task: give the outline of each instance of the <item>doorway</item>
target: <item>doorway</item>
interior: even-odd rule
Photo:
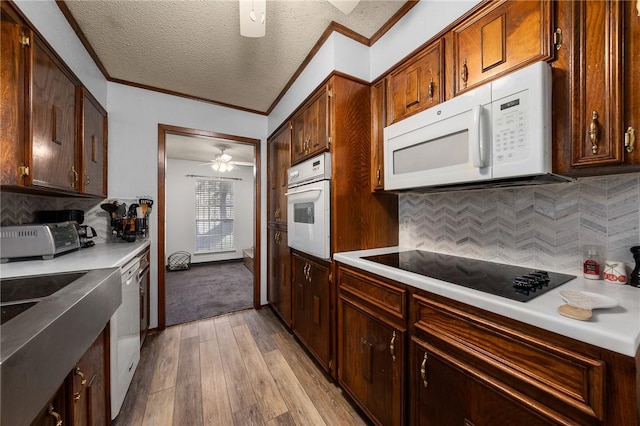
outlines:
[[[215,158],[199,155],[203,163],[207,161],[222,158],[219,146],[223,146],[223,150],[235,146],[245,150],[249,148],[253,150],[253,158],[254,162],[253,173],[253,258],[254,267],[252,299],[253,307],[260,307],[260,165],[260,140],[208,131],[159,124],[158,129],[158,266],[158,326],[161,330],[167,326],[166,306],[167,302],[167,275],[166,262],[168,254],[167,249],[167,167],[169,142],[174,138],[190,138],[210,141],[217,151]],[[211,170],[206,163],[202,171]],[[198,179],[199,173],[191,175],[193,179]],[[217,171],[214,165],[210,165]],[[205,171],[202,175],[206,175]]]

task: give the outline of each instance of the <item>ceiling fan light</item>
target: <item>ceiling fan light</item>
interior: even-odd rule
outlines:
[[[261,37],[265,36],[266,22],[266,0],[239,0],[239,11],[240,33],[242,36],[249,37]],[[255,18],[260,14],[261,18],[259,21]]]
[[[234,166],[232,164],[228,164],[226,165],[227,167],[227,171],[229,171],[233,170]]]
[[[211,167],[214,171],[218,171],[220,167],[220,164],[216,162],[211,165]]]

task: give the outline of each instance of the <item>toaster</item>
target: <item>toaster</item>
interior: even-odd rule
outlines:
[[[74,222],[63,222],[59,223],[39,224],[31,224],[8,226],[4,226],[0,227],[0,261],[4,263],[11,259],[40,257],[45,260],[49,260],[59,254],[78,249],[80,248],[80,242],[78,233]]]

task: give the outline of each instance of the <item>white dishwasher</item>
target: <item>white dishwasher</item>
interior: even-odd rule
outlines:
[[[110,320],[110,343],[111,418],[115,419],[120,410],[140,358],[140,332],[139,291],[138,274],[140,267],[140,259],[137,257],[121,268],[122,288],[122,302]]]

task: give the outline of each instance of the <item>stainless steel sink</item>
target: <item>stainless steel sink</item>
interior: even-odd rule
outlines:
[[[64,381],[66,377],[107,324],[122,300],[121,283],[119,268],[111,268],[0,280],[0,309],[2,313],[2,324],[0,348],[0,392],[1,396],[0,423],[8,425],[29,424]]]
[[[38,276],[0,280],[0,325],[4,324],[32,307],[42,299],[55,293],[86,274],[87,271],[79,272]]]

